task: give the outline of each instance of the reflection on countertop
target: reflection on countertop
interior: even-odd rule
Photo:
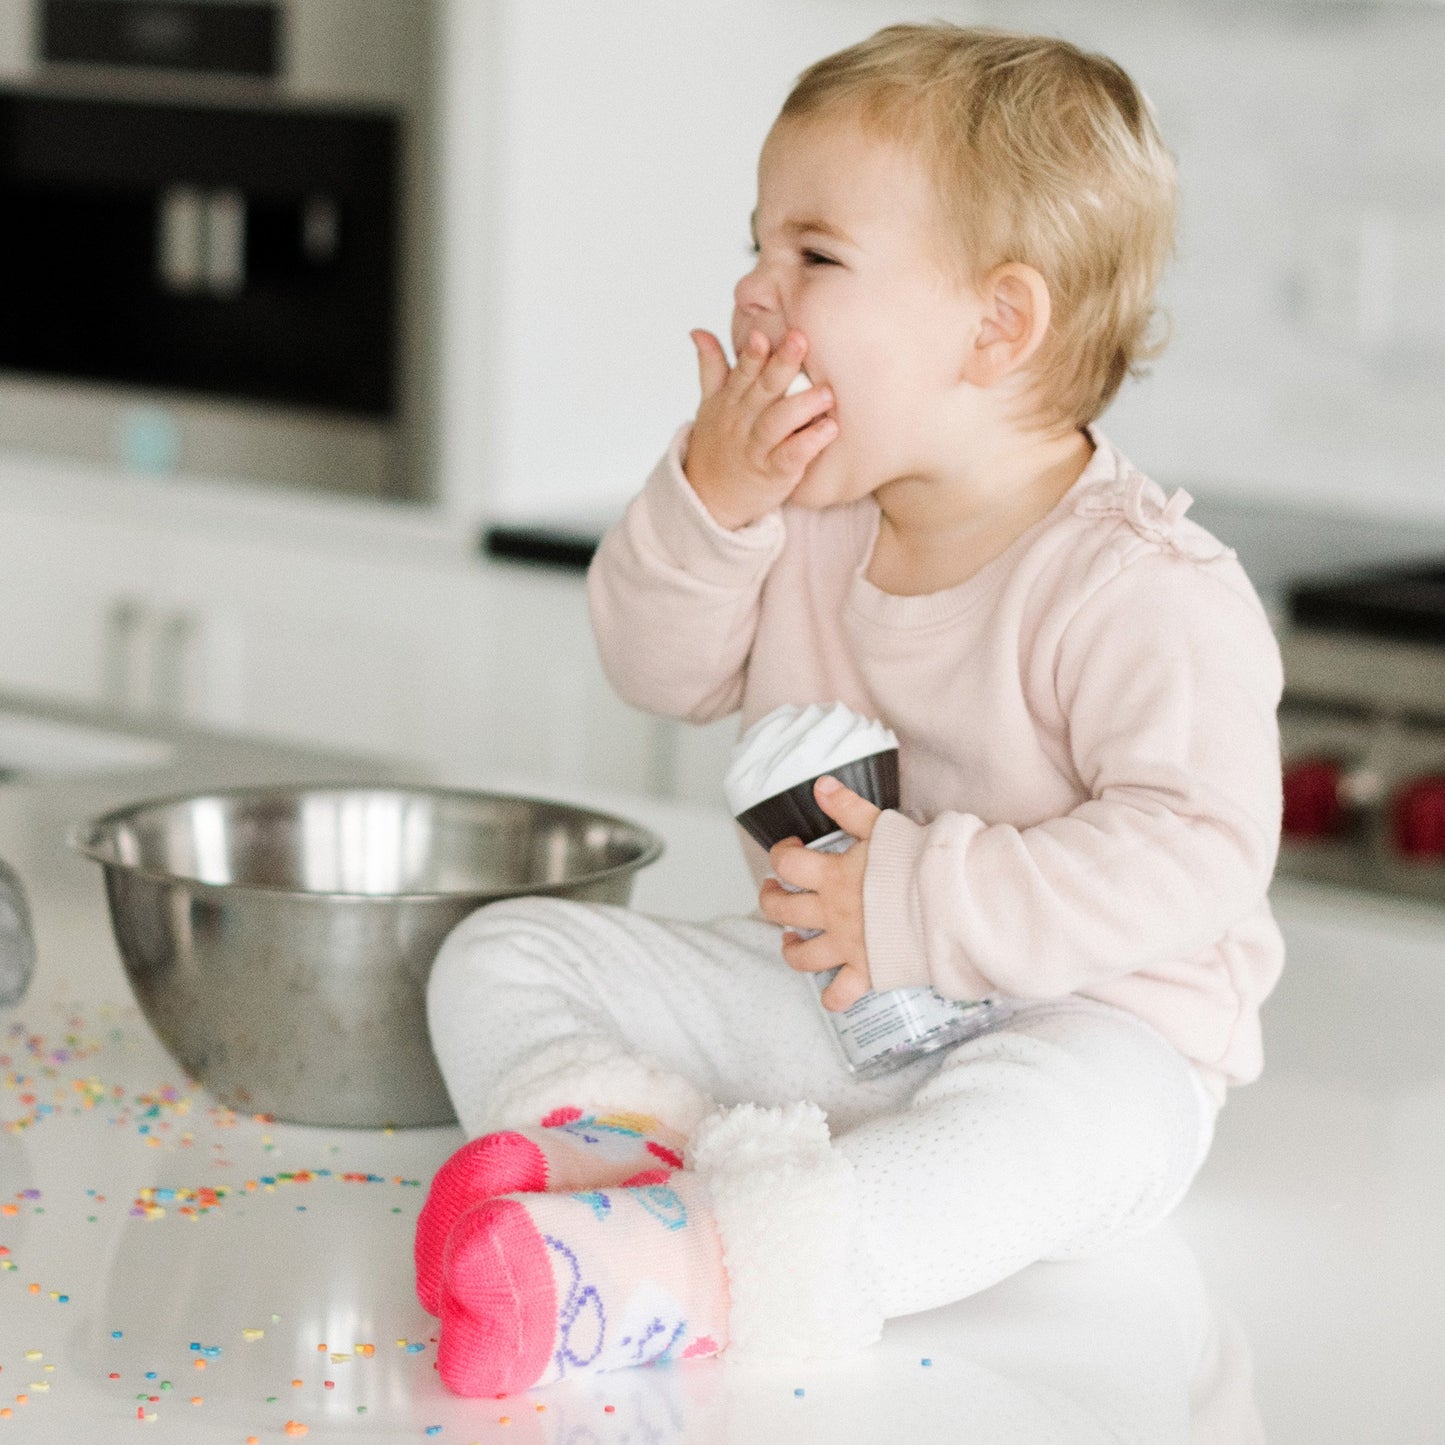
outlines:
[[[848,1360],[741,1367],[714,1360],[582,1379],[499,1402],[452,1398],[435,1377],[433,1324],[412,1293],[411,1234],[429,1175],[461,1138],[455,1130],[356,1131],[289,1126],[229,1112],[179,1076],[129,1004],[42,999],[0,1018],[0,1236],[0,1367],[24,1402],[7,1401],[21,1438],[110,1445],[126,1420],[147,1419],[165,1440],[278,1438],[290,1420],[320,1432],[352,1426],[370,1440],[422,1440],[430,1427],[467,1441],[757,1441],[958,1441],[1245,1445],[1262,1437],[1251,1390],[1249,1350],[1236,1322],[1211,1297],[1194,1250],[1176,1227],[1097,1260],[1038,1266],[968,1302],[890,1324],[880,1345]]]
[[[0,1411],[2,1440],[107,1445],[140,1422],[161,1442],[282,1438],[290,1420],[321,1438],[351,1431],[368,1440],[492,1442],[721,1441],[1099,1442],[1306,1445],[1374,1439],[1425,1445],[1445,1418],[1445,1258],[1437,1218],[1445,1176],[1445,1080],[1437,1024],[1445,1014],[1445,911],[1288,881],[1273,890],[1291,961],[1265,1013],[1268,1064],[1262,1081],[1232,1096],[1201,1178],[1172,1223],[1133,1247],[1092,1260],[1040,1265],[968,1301],[888,1324],[880,1345],[844,1361],[745,1366],[719,1360],[600,1376],[496,1402],[449,1397],[435,1377],[432,1326],[411,1291],[411,1234],[428,1179],[462,1137],[456,1129],[365,1131],[285,1125],[229,1112],[179,1072],[131,1002],[109,932],[98,873],[64,848],[65,826],[141,797],[230,784],[377,777],[384,764],[158,728],[173,757],[158,771],[0,786],[0,852],[19,868],[34,901],[41,960],[30,998],[0,1015]],[[662,833],[669,851],[638,879],[637,907],[694,918],[749,908],[753,891],[723,812],[569,787],[557,795],[627,815]]]

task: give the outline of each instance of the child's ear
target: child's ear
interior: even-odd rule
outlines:
[[[980,388],[995,385],[1027,364],[1037,350],[1047,332],[1051,311],[1051,301],[1047,284],[1039,271],[1025,264],[1011,262],[1000,265],[987,275],[979,287],[982,309],[978,328],[966,358],[963,379]]]

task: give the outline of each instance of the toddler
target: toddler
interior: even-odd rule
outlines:
[[[1094,422],[1149,348],[1152,296],[1173,235],[1174,171],[1146,101],[1118,65],[1055,40],[934,24],[893,26],[805,71],[763,145],[753,228],[757,260],[736,287],[731,363],[716,337],[695,332],[702,402],[599,551],[588,580],[594,626],[608,678],[634,706],[700,723],[738,712],[744,728],[781,704],[840,703],[891,728],[900,742],[901,806],[883,811],[824,777],[817,804],[860,843],[840,855],[746,843],[761,884],[758,914],[695,926],[600,905],[527,898],[480,909],[446,940],[432,974],[428,1007],[435,1048],[469,1142],[438,1172],[417,1227],[417,1290],[440,1321],[439,1370],[455,1392],[500,1395],[581,1371],[727,1352],[735,1357],[838,1353],[874,1341],[886,1319],[963,1299],[1031,1264],[1105,1251],[1150,1229],[1177,1206],[1205,1156],[1224,1091],[1261,1070],[1259,1010],[1283,963],[1267,896],[1279,831],[1278,652],[1259,601],[1233,556],[1113,447]],[[980,1035],[879,1078],[857,1079],[842,1066],[808,974],[836,969],[823,1001],[841,1010],[868,991],[930,984],[948,999],[1001,1001],[1000,1021]]]

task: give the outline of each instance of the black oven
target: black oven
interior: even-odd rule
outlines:
[[[398,138],[395,117],[287,107],[202,106],[11,91],[0,95],[0,211],[10,220],[0,231],[0,275],[9,279],[4,325],[0,327],[0,366],[12,371],[391,418],[395,414]]]
[[[24,0],[30,7],[31,64],[0,91],[0,278],[6,292],[0,339],[0,445],[85,454],[127,466],[336,487],[369,495],[425,495],[427,411],[427,141],[431,66],[428,0]],[[146,444],[133,446],[136,417],[145,419]]]

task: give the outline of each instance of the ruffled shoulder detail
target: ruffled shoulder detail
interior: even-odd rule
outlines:
[[[1195,499],[1184,489],[1176,489],[1167,499],[1160,485],[1140,473],[1127,470],[1121,477],[1087,488],[1075,504],[1074,514],[1086,517],[1121,516],[1138,535],[1168,551],[1197,562],[1207,562],[1233,558],[1236,554],[1204,529],[1185,520],[1185,514]]]

